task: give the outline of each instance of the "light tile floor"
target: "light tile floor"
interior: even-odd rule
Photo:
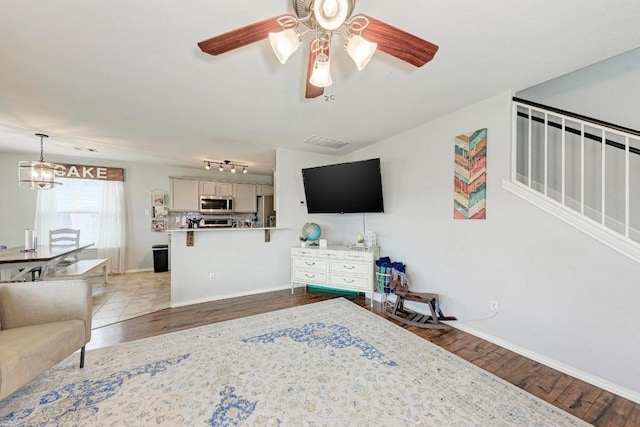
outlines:
[[[170,272],[157,273],[151,272],[143,272],[139,273],[111,274],[108,278],[108,283],[104,284],[101,276],[90,277],[86,280],[92,284],[93,294],[93,308],[92,329],[97,328],[160,310],[170,306]]]

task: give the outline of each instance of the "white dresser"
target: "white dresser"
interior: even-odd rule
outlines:
[[[373,297],[375,274],[375,262],[379,257],[379,247],[371,248],[367,251],[351,250],[344,246],[331,246],[323,248],[315,246],[303,248],[291,248],[291,274],[292,294],[296,283],[305,285],[309,284],[347,290],[365,292],[371,292]]]

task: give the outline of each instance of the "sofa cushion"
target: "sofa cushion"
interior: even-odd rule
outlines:
[[[9,329],[0,331],[0,399],[7,396],[30,381],[30,380],[64,359],[70,354],[85,344],[85,322],[81,320],[68,320],[64,321]]]

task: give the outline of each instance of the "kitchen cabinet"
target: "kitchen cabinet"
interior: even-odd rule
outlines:
[[[234,196],[234,188],[235,184],[231,182],[226,182],[208,181],[200,180],[200,194],[203,195],[228,196]]]
[[[236,183],[235,185],[234,212],[257,212],[257,202],[256,185],[252,184]]]
[[[171,205],[171,209],[175,211],[199,211],[199,183],[197,180],[177,179],[171,179],[170,193]]]
[[[273,186],[269,185],[262,185],[260,184],[256,186],[257,196],[269,196],[274,194],[274,190]]]
[[[332,246],[327,248],[311,247],[291,249],[291,274],[292,294],[296,283],[307,285],[309,284],[337,289],[365,292],[371,292],[373,298],[375,271],[375,262],[379,257],[379,247],[374,247],[367,251],[360,251],[352,250],[342,246]]]

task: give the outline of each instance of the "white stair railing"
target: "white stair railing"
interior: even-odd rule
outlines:
[[[640,263],[640,132],[587,117],[520,99],[513,98],[511,178],[504,182],[504,187]]]

